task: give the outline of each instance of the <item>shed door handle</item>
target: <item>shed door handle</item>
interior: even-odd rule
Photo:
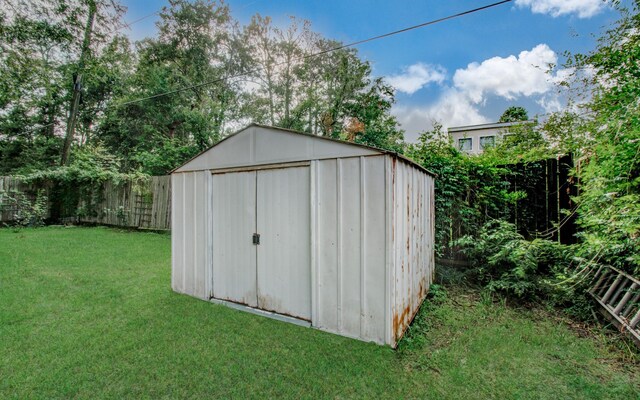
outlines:
[[[259,245],[260,243],[260,234],[256,233],[254,233],[253,236],[253,244],[255,245]]]

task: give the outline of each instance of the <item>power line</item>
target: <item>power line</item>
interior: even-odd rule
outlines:
[[[362,44],[424,27],[471,14],[511,2],[513,0],[503,0],[491,4],[465,11],[405,28],[376,36],[338,46],[318,52],[303,56],[299,60],[304,60]],[[210,85],[230,79],[238,78],[244,76],[260,71],[260,68],[259,68],[223,77],[197,84],[149,96],[113,105],[117,107],[166,96],[201,87]],[[273,64],[277,67],[285,64],[286,62]]]
[[[135,24],[160,13],[160,11],[156,11],[152,13],[139,18],[129,23],[125,22],[125,24],[127,27],[131,27],[131,25]]]

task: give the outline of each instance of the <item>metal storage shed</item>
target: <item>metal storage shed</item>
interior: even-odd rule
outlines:
[[[174,291],[358,339],[396,346],[426,295],[434,273],[434,178],[428,171],[397,154],[378,149],[287,130],[253,124],[230,136],[172,172],[172,287]]]

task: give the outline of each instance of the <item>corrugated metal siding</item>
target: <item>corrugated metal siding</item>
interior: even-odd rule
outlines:
[[[312,219],[317,223],[315,246],[315,316],[313,325],[321,329],[380,343],[385,343],[385,308],[384,299],[386,275],[385,250],[385,183],[384,178],[385,156],[374,156],[315,161],[312,165],[315,187],[313,192],[317,202],[316,216]]]
[[[219,174],[212,175],[212,238],[213,252],[212,256],[213,286],[213,296],[218,299],[241,303],[253,307],[257,306],[256,258],[257,258],[256,246],[252,244],[252,236],[256,231],[256,171]]]
[[[399,340],[413,318],[425,296],[432,281],[434,264],[433,247],[433,221],[434,217],[433,200],[434,189],[432,177],[405,162],[395,160],[391,161],[391,167],[394,172],[393,187],[393,257],[394,261],[392,299],[393,304],[392,329],[393,340],[394,344]]]
[[[297,167],[257,171],[257,231],[260,235],[260,243],[257,247],[258,308],[311,321],[310,200],[310,184],[309,167]]]
[[[341,142],[333,141],[305,134],[256,126],[249,126],[236,134],[229,137],[176,170],[179,172],[249,166],[321,159],[330,159],[381,154],[381,152],[376,150]]]
[[[239,263],[252,264],[259,280],[262,271],[265,294],[272,296],[284,295],[287,305],[272,306],[265,303],[261,307],[304,318],[310,316],[313,327],[347,336],[395,346],[415,314],[432,281],[434,262],[433,250],[434,222],[433,177],[410,164],[390,155],[351,157],[311,161],[310,166],[211,175],[211,171],[172,174],[173,258],[172,287],[179,292],[206,299],[212,296],[226,298],[221,292],[237,285],[235,274]],[[285,238],[277,253],[305,250],[306,256],[295,262],[278,262],[274,253],[260,257],[255,246],[249,245],[251,232],[260,225],[266,230],[282,221],[298,239],[307,241],[309,249],[298,249],[293,237]],[[305,303],[302,311],[292,308],[286,287],[300,289],[294,297]],[[233,212],[234,208],[250,214],[243,224]],[[250,301],[229,299],[260,308],[260,300]],[[293,209],[303,212],[291,220],[285,218]],[[246,184],[233,183],[241,176],[248,176]],[[256,298],[261,285],[259,281],[253,280]],[[270,194],[263,199],[259,194],[260,188]],[[310,284],[305,274],[296,274],[303,270],[310,273]],[[275,240],[267,233],[263,233],[266,241]],[[289,177],[288,172],[304,171]],[[296,206],[285,202],[296,199]],[[254,198],[254,203],[239,201]],[[308,208],[300,206],[301,202],[307,202]],[[227,288],[215,290],[218,284]],[[310,306],[303,300],[310,297]],[[233,247],[240,241],[243,247]],[[260,213],[266,217],[261,223]]]
[[[209,285],[207,260],[208,234],[208,208],[206,194],[208,192],[209,178],[206,172],[191,172],[172,175],[172,288],[176,291],[204,299],[208,299]]]

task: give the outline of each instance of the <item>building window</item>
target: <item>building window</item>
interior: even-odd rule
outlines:
[[[472,138],[462,138],[458,140],[459,149],[462,151],[471,151],[472,149]]]
[[[492,147],[495,146],[495,136],[482,136],[481,135],[479,145],[480,143],[480,149],[484,149],[488,147]]]

